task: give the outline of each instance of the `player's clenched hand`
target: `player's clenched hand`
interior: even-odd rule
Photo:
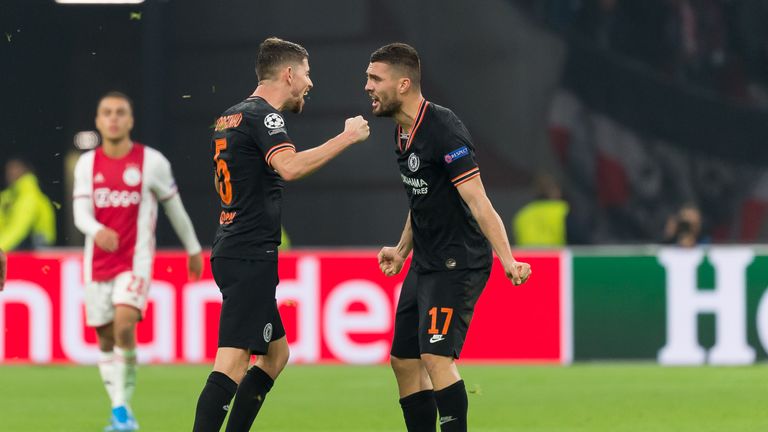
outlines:
[[[345,122],[345,126],[344,133],[350,136],[354,143],[361,142],[367,139],[370,133],[370,129],[367,121],[361,116],[357,116],[352,118],[348,118]]]
[[[397,247],[383,247],[378,254],[379,267],[384,275],[389,277],[398,274],[402,268],[405,260],[401,255],[397,253]]]
[[[95,236],[94,239],[95,244],[101,249],[107,252],[112,252],[116,251],[119,245],[119,236],[116,231],[105,227],[98,231]]]
[[[188,265],[189,279],[195,281],[200,279],[202,274],[203,268],[203,262],[202,253],[198,253],[196,254],[188,256]]]
[[[532,273],[531,268],[529,264],[523,262],[513,261],[510,265],[505,265],[505,269],[506,277],[515,285],[519,285],[526,282]]]

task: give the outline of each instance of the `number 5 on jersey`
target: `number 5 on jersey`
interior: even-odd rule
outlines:
[[[218,188],[218,192],[222,202],[226,205],[231,204],[233,194],[230,179],[230,172],[226,161],[219,158],[221,151],[227,150],[227,143],[226,138],[220,138],[215,140],[215,151],[214,160],[216,163],[216,171]]]

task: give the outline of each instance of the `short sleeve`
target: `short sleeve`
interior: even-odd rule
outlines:
[[[247,119],[249,133],[264,154],[265,161],[271,168],[271,163],[274,156],[282,152],[287,151],[296,152],[295,146],[287,133],[286,122],[281,114],[277,112],[271,112],[262,117],[258,116],[248,116]]]
[[[150,182],[150,189],[161,203],[175,196],[178,192],[177,185],[173,175],[170,163],[162,154],[156,151],[149,151],[146,155],[148,161],[146,174],[152,177],[148,179]]]
[[[468,131],[461,121],[455,115],[451,115],[447,122],[445,129],[445,135],[441,142],[440,146],[441,152],[438,156],[444,163],[449,177],[454,186],[458,186],[480,175],[479,166],[476,161],[475,152],[471,137]]]

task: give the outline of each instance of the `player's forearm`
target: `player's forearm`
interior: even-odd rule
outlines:
[[[190,255],[199,254],[202,248],[196,236],[193,226],[189,217],[178,194],[163,202],[163,206],[167,216],[170,221],[173,228],[180,240],[186,251]]]
[[[407,218],[400,240],[397,246],[397,252],[401,257],[406,258],[410,253],[413,247],[413,238],[411,222],[411,216],[409,211]]]
[[[489,199],[485,196],[476,200],[478,202],[469,203],[470,210],[478,223],[482,232],[491,244],[493,249],[503,264],[511,264],[515,261],[503,222],[493,207]]]
[[[290,181],[297,180],[311,174],[337,156],[355,142],[346,134],[342,133],[331,139],[321,145],[311,149],[292,154],[277,170],[283,179]]]
[[[93,237],[100,230],[105,226],[97,221],[94,216],[92,205],[89,198],[75,198],[73,202],[74,222],[79,231],[83,233],[84,235]]]

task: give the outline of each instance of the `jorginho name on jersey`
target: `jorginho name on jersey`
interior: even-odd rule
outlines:
[[[219,219],[219,225],[213,245],[212,257],[221,257],[276,260],[281,236],[281,204],[284,181],[271,165],[274,156],[285,151],[295,152],[295,147],[287,133],[285,120],[280,112],[259,97],[250,97],[244,101],[226,110],[216,122],[211,148],[215,174],[218,180],[218,190],[222,210]]]
[[[477,269],[490,267],[492,260],[491,249],[467,205],[460,196],[456,187],[478,176],[479,171],[471,138],[466,128],[454,113],[447,108],[422,100],[410,135],[397,126],[396,133],[398,162],[402,181],[409,199],[414,246],[413,261],[415,269],[423,271],[441,271],[457,269]]]

